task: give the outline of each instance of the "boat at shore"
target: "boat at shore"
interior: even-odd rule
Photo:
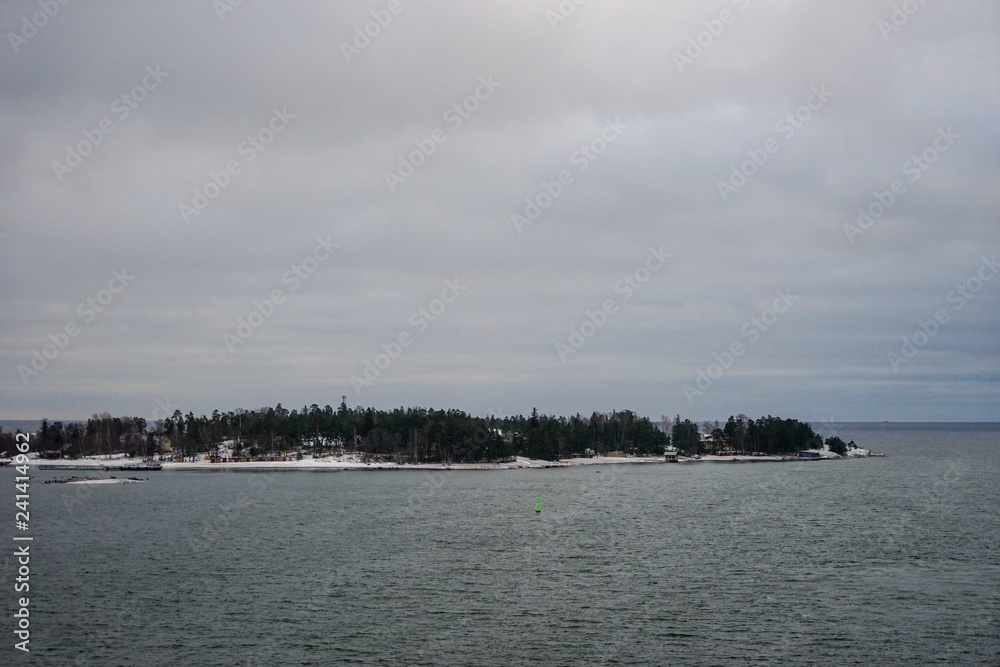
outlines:
[[[107,467],[104,469],[114,469],[122,471],[155,471],[162,470],[162,465],[158,463],[145,462],[147,463],[128,463],[117,467],[117,468]]]

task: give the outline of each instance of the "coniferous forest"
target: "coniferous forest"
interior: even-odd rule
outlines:
[[[96,414],[85,422],[51,422],[45,419],[31,441],[32,449],[47,457],[72,457],[113,454],[147,456],[165,451],[190,457],[213,454],[223,442],[235,456],[266,456],[289,452],[334,453],[355,451],[368,458],[403,463],[452,463],[505,461],[518,456],[552,461],[567,456],[620,452],[630,455],[661,455],[671,446],[686,455],[716,452],[784,454],[822,445],[822,440],[807,423],[769,416],[754,420],[743,415],[731,416],[725,424],[704,422],[701,427],[678,415],[673,421],[655,422],[627,410],[562,417],[543,415],[534,410],[530,415],[476,417],[459,410],[350,408],[343,402],[337,407],[312,405],[290,410],[281,406],[198,415],[176,411],[169,417],[149,422],[143,418]],[[13,433],[0,433],[0,452],[13,453]]]

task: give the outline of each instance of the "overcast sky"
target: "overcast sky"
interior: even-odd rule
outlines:
[[[628,408],[653,418],[676,413],[701,421],[739,413],[833,420],[996,421],[1000,412],[1000,276],[994,262],[1000,251],[1000,13],[997,2],[781,1],[640,2],[529,0],[494,3],[444,0],[347,2],[55,2],[3,2],[0,53],[0,419],[83,418],[98,410],[154,418],[163,412],[331,404],[459,408],[476,414],[575,413]]]

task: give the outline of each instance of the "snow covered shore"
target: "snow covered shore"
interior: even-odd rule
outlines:
[[[123,484],[138,483],[146,480],[122,478],[89,478],[85,479],[74,479],[64,482],[66,484]]]
[[[191,461],[157,461],[163,471],[176,470],[192,471],[245,470],[327,471],[332,472],[351,470],[490,470],[558,468],[599,465],[666,463],[663,456],[633,457],[613,457],[603,456],[563,459],[558,462],[517,457],[513,461],[497,463],[403,464],[392,462],[366,462],[356,455],[349,454],[341,456],[325,456],[318,459],[306,454],[301,460],[273,461],[214,462],[202,459]],[[705,455],[698,458],[679,457],[679,463],[712,462],[781,462],[805,460],[824,460],[880,456],[865,449],[852,449],[843,457],[823,448],[811,459],[794,456],[758,456],[736,455],[727,456]],[[98,469],[102,466],[136,466],[144,464],[142,460],[119,457],[88,457],[80,459],[33,460],[31,464],[40,469],[72,468],[87,469]]]
[[[351,455],[314,458],[309,454],[299,460],[277,461],[221,462],[214,463],[209,460],[186,461],[182,462],[158,461],[164,471],[173,470],[203,471],[222,470],[278,470],[321,471],[370,470],[492,470],[565,467],[604,464],[664,463],[663,457],[599,457],[561,460],[557,462],[517,457],[514,461],[499,463],[405,464],[391,462],[364,462],[358,457]],[[35,460],[31,463],[40,469],[53,468],[69,468],[92,469],[104,465],[142,465],[140,459],[87,457],[79,459]]]

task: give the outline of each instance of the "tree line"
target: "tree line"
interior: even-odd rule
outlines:
[[[755,420],[742,414],[729,417],[723,427],[718,423],[704,422],[700,430],[698,425],[687,419],[682,421],[679,415],[675,418],[671,431],[671,438],[674,448],[686,455],[727,452],[744,455],[762,454],[767,455],[793,454],[805,449],[821,449],[825,443],[833,452],[844,455],[849,447],[855,446],[855,442],[845,443],[841,438],[834,436],[825,440],[807,423],[792,419],[784,419],[768,415]]]
[[[51,422],[45,419],[31,441],[32,450],[48,456],[69,457],[115,454],[146,456],[162,451],[168,444],[171,452],[191,457],[219,453],[220,444],[227,443],[234,456],[268,456],[305,450],[317,453],[352,451],[374,459],[411,463],[492,462],[509,460],[516,456],[547,460],[570,456],[616,452],[638,455],[662,455],[671,445],[684,455],[718,452],[782,454],[822,445],[822,441],[809,425],[793,419],[730,417],[724,426],[705,423],[701,429],[688,419],[655,423],[628,410],[562,417],[539,414],[536,408],[530,415],[477,417],[458,410],[438,410],[415,407],[386,410],[347,406],[343,400],[338,407],[312,405],[290,410],[281,406],[198,415],[176,411],[170,417],[150,422],[138,417],[113,417],[107,413],[95,414],[85,422]],[[0,451],[13,451],[13,434],[0,432]]]

